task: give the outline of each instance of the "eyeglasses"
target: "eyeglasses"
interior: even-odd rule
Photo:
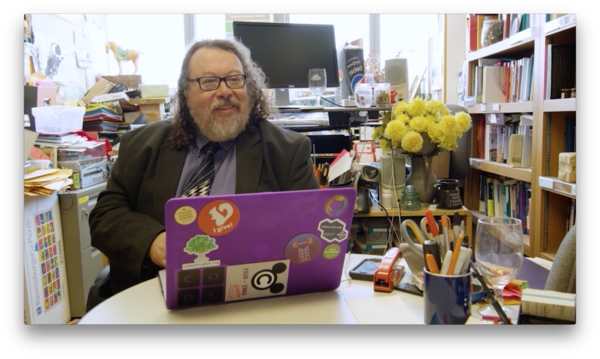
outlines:
[[[192,79],[188,79],[190,82],[194,81],[198,83],[201,90],[208,91],[213,91],[218,89],[222,81],[224,81],[227,87],[231,89],[238,89],[244,87],[247,75],[230,75],[232,76],[220,77],[213,76],[207,77],[200,77]]]

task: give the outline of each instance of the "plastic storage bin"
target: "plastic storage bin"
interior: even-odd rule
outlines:
[[[35,126],[36,132],[46,134],[61,134],[73,131],[78,131],[82,129],[83,119],[85,112],[85,107],[69,106],[48,106],[46,107],[35,107],[31,109],[35,120]]]
[[[97,142],[97,145],[91,148],[71,148],[73,147],[59,148],[58,147],[57,151],[58,162],[65,161],[77,161],[89,159],[93,159],[97,158],[106,159],[106,152],[105,143],[101,142]]]
[[[387,218],[361,218],[361,224],[364,231],[365,232],[366,244],[379,243],[386,243],[388,238],[388,233],[390,226],[389,222]]]

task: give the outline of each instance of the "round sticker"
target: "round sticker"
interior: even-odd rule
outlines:
[[[318,237],[310,233],[305,233],[296,236],[289,241],[286,246],[284,252],[285,257],[290,260],[291,263],[296,264],[303,264],[309,262],[317,256],[321,247],[321,243]]]
[[[174,214],[174,218],[177,223],[181,225],[187,225],[193,222],[196,218],[196,213],[195,209],[189,206],[184,206],[177,209]]]
[[[322,254],[325,259],[332,259],[338,256],[340,252],[340,248],[339,245],[335,244],[330,244],[325,247]]]
[[[198,215],[198,227],[205,233],[214,236],[218,236],[226,234],[233,230],[238,224],[240,217],[239,209],[231,202],[224,200],[217,200],[209,203],[203,207]]]
[[[325,207],[325,212],[330,216],[337,216],[344,212],[346,208],[348,203],[345,197],[341,195],[337,195],[332,197],[326,202]]]

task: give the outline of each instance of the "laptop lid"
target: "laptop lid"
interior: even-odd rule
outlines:
[[[342,188],[187,198],[175,198],[168,201],[165,209],[166,243],[166,270],[161,273],[161,280],[168,309],[218,304],[258,298],[335,290],[340,283],[356,197],[356,190],[351,187]]]

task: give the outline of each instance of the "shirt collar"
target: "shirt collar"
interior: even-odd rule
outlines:
[[[200,153],[199,150],[203,148],[209,141],[200,131],[197,126],[194,126],[196,133],[196,140],[193,144],[198,155],[199,157]],[[226,140],[228,141],[219,142],[220,147],[228,151],[233,144],[235,140]]]

